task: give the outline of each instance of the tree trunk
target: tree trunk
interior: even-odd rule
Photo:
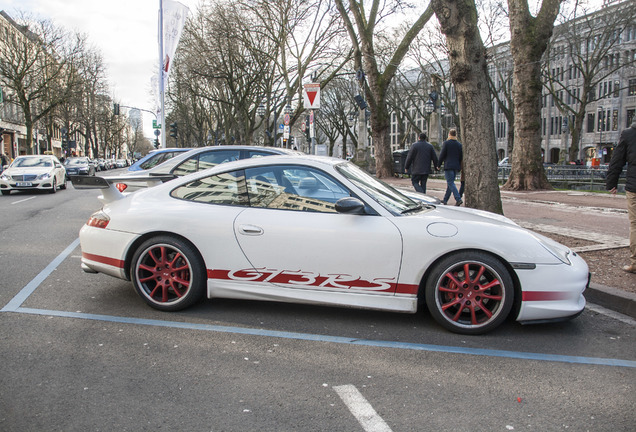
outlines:
[[[508,0],[511,35],[511,52],[513,59],[513,97],[515,109],[514,124],[514,147],[511,159],[511,173],[504,188],[508,190],[531,190],[552,189],[543,169],[543,159],[541,153],[541,103],[542,91],[541,72],[542,58],[552,33],[554,22],[562,0],[544,0],[536,19],[530,15],[527,0]]]
[[[503,212],[497,176],[497,160],[490,92],[488,84],[487,73],[486,51],[477,26],[477,13],[474,1],[450,0],[433,0],[431,4],[441,25],[442,31],[446,37],[451,69],[451,80],[456,89],[461,131],[460,140],[463,144],[465,179],[465,201],[467,206],[502,214]]]

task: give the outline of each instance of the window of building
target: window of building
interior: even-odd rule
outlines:
[[[628,95],[631,96],[636,96],[636,79],[631,79],[629,80],[628,89]]]
[[[588,113],[587,118],[587,132],[589,133],[594,132],[595,118],[595,114],[593,113]]]

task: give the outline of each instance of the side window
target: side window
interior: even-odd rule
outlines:
[[[212,150],[207,152],[201,153],[185,161],[173,170],[173,173],[177,175],[184,175],[210,168],[222,163],[239,160],[240,156],[240,152],[237,150]]]
[[[244,172],[241,170],[207,177],[190,182],[175,189],[170,193],[172,197],[180,199],[211,204],[226,205],[248,205],[248,200],[245,185],[245,179]]]
[[[249,158],[260,157],[269,156],[273,155],[273,153],[261,151],[262,150],[250,150],[245,153],[245,158]]]
[[[335,213],[335,202],[344,197],[350,196],[349,191],[326,174],[313,168],[296,166],[277,166],[254,168],[246,170],[246,177],[247,191],[249,196],[250,206],[277,209],[317,212]]]

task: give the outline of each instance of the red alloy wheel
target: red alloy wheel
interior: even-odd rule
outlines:
[[[182,309],[198,301],[204,291],[205,285],[204,266],[199,256],[191,246],[176,238],[166,237],[151,240],[144,243],[137,251],[133,259],[132,279],[136,290],[148,304],[158,309],[170,311]]]
[[[511,309],[513,296],[512,281],[508,272],[504,266],[494,258],[485,254],[476,252],[472,254],[462,253],[469,257],[453,256],[440,262],[433,271],[426,294],[427,305],[433,316],[441,325],[454,332],[470,334],[484,333],[498,326],[506,317]]]

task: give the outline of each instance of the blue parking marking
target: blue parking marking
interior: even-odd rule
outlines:
[[[525,352],[437,345],[351,338],[336,336],[280,331],[240,327],[212,325],[105,315],[20,307],[35,290],[79,244],[79,238],[71,244],[14,297],[0,312],[15,312],[28,314],[92,320],[126,324],[173,328],[278,338],[309,341],[334,343],[385,348],[447,353],[505,358],[578,364],[636,368],[636,361],[619,359],[561,355]]]

